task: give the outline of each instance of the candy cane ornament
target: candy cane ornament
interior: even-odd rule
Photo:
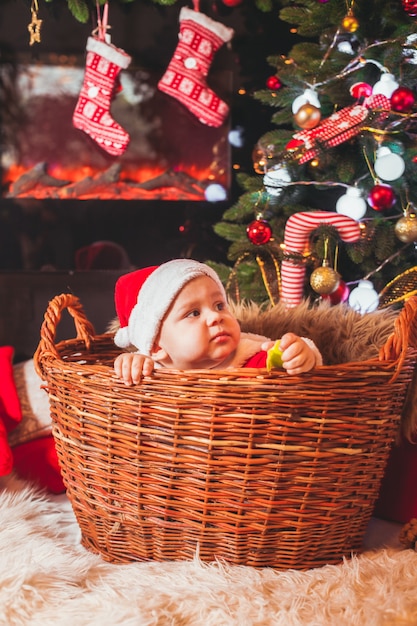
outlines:
[[[349,217],[334,212],[320,211],[313,212],[299,212],[294,214],[287,220],[284,235],[285,252],[302,254],[308,251],[311,233],[322,224],[331,224],[337,230],[343,242],[352,243],[358,240],[360,236],[360,227],[358,222]],[[281,292],[281,300],[285,302],[288,307],[294,307],[302,301],[305,275],[305,266],[285,259],[282,261],[281,274],[282,283]]]

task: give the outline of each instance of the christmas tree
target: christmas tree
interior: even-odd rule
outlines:
[[[235,297],[276,302],[281,299],[293,307],[303,298],[330,300],[334,304],[347,300],[355,308],[363,310],[398,302],[417,289],[416,247],[417,237],[417,112],[415,87],[417,75],[417,2],[409,0],[283,0],[278,3],[281,20],[288,25],[297,41],[286,55],[279,53],[267,60],[273,69],[265,87],[253,94],[260,105],[273,107],[271,127],[258,141],[253,152],[253,171],[237,174],[237,180],[243,193],[215,227],[215,232],[229,242],[228,256],[233,268],[213,263]]]

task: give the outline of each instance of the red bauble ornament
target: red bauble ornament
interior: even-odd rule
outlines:
[[[298,149],[305,145],[305,144],[302,140],[296,139],[293,138],[287,143],[286,148],[289,151],[293,151]]]
[[[353,84],[350,88],[350,93],[354,98],[358,99],[362,97],[366,98],[371,95],[373,90],[372,86],[367,83],[363,82],[358,82]]]
[[[244,1],[242,0],[222,0],[222,1],[225,6],[232,7],[238,6]]]
[[[254,245],[262,245],[267,243],[270,241],[272,234],[272,228],[266,220],[260,219],[256,219],[249,224],[246,230],[248,238]]]
[[[278,77],[274,75],[271,75],[266,81],[266,85],[269,89],[273,90],[277,90],[281,88],[282,84]]]
[[[415,96],[413,91],[409,88],[400,86],[393,92],[390,98],[391,108],[395,111],[403,113],[407,113],[411,111],[415,103]]]
[[[396,200],[395,193],[393,189],[390,185],[382,184],[376,184],[370,191],[369,195],[367,199],[368,204],[376,211],[383,211],[391,208],[395,204]]]
[[[402,6],[404,10],[409,16],[413,17],[417,16],[417,0],[402,0]]]
[[[350,293],[350,289],[343,280],[339,280],[339,283],[337,287],[332,293],[328,294],[321,295],[322,300],[326,300],[332,305],[336,305],[343,302],[347,301]]]

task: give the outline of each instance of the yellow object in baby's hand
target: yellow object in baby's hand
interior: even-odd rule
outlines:
[[[272,348],[267,351],[267,355],[266,366],[269,371],[274,368],[278,368],[283,366],[283,362],[282,357],[283,352],[280,348],[280,340],[277,340]]]

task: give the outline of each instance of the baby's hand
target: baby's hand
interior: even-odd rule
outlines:
[[[282,367],[286,370],[288,374],[297,374],[309,371],[318,364],[318,358],[319,352],[314,350],[304,339],[292,333],[287,333],[280,339],[280,349],[282,352]],[[263,343],[262,349],[267,350],[271,348],[275,343],[274,341]]]
[[[123,380],[124,383],[128,386],[139,383],[142,377],[149,375],[153,372],[154,366],[154,362],[150,357],[135,353],[122,353],[115,358],[114,365],[114,370],[117,377]]]

